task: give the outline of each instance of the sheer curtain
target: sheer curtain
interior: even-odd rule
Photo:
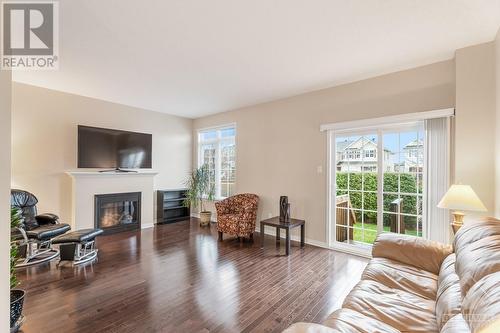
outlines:
[[[427,194],[425,202],[424,214],[426,215],[427,235],[429,239],[449,244],[451,240],[450,219],[449,210],[438,208],[437,204],[448,189],[450,185],[450,145],[450,117],[443,117],[441,118],[428,119],[424,121],[426,139],[425,158],[426,173],[425,186],[427,190]]]

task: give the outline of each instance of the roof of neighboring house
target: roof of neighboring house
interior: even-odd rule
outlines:
[[[364,147],[369,144],[373,145],[376,149],[377,145],[377,144],[371,140],[364,136],[361,136],[361,137],[354,141],[349,145],[346,147],[345,148],[345,149],[349,148],[350,149],[360,149]]]
[[[363,136],[355,140],[348,140],[336,142],[336,151],[339,152],[343,151],[348,148],[351,149],[361,149],[367,145],[368,144],[372,145],[375,150],[378,148],[376,143],[364,136]],[[389,149],[385,148],[384,147],[384,151],[391,153],[392,153]]]
[[[351,140],[344,140],[346,141],[336,142],[337,151],[342,151],[354,141]]]
[[[418,147],[423,146],[423,141],[421,140],[414,140],[412,141],[406,145],[405,145],[403,149],[411,148],[414,147]]]

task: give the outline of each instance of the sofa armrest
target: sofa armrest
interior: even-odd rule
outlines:
[[[57,224],[59,219],[58,215],[47,213],[43,214],[41,214],[36,216],[35,218],[38,224],[40,225],[53,224]]]
[[[385,258],[402,262],[433,273],[438,274],[443,261],[448,255],[452,253],[452,249],[451,245],[447,245],[413,236],[393,233],[382,233],[377,236],[372,249],[372,256]]]

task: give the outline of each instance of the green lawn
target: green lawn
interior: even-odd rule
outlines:
[[[365,223],[364,226],[364,230],[360,229],[354,228],[353,233],[353,237],[355,241],[365,242],[366,243],[372,244],[375,240],[377,233],[376,234],[377,229],[377,225],[373,224]],[[416,236],[417,236],[417,231],[415,230],[407,230],[406,229],[405,234]],[[384,226],[384,231],[388,232],[390,231],[390,227],[388,226]],[[420,232],[418,236],[421,236],[421,232]],[[363,238],[363,232],[364,234],[364,241]]]

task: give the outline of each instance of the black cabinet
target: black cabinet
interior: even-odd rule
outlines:
[[[190,211],[189,207],[184,207],[184,201],[186,197],[186,189],[179,189],[175,190],[157,190],[157,224],[167,223],[171,223],[183,220],[186,220],[190,218]]]

